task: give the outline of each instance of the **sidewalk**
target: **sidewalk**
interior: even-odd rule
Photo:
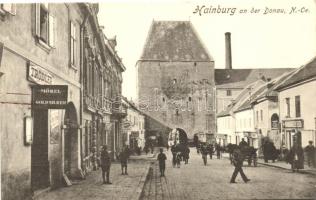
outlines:
[[[86,200],[90,199],[97,200],[101,200],[105,199],[114,200],[120,199],[125,200],[138,200],[142,192],[149,169],[151,163],[141,161],[137,162],[135,161],[129,163],[128,167],[128,171],[129,175],[121,175],[121,166],[117,163],[113,163],[111,167],[110,178],[112,185],[102,184],[101,170],[94,171],[89,174],[86,179],[78,182],[74,186],[60,188],[56,190],[46,192],[34,198],[34,200],[57,200],[61,199],[74,200]]]
[[[279,168],[283,169],[292,170],[291,167],[292,166],[284,161],[275,161],[275,163],[274,163],[271,161],[270,161],[267,163],[265,163],[263,159],[258,159],[258,164],[260,164],[272,167]],[[300,169],[299,172],[304,173],[306,173],[316,175],[316,168],[311,168],[306,165],[304,165],[304,169]]]

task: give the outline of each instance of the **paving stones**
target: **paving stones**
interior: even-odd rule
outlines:
[[[171,162],[172,157],[170,151],[167,154],[168,160],[166,164],[166,177],[160,177],[159,171],[157,163],[152,165],[152,171],[144,187],[141,200],[162,199],[166,200],[201,199],[277,199],[316,199],[316,192],[315,187],[316,181],[315,176],[304,174],[296,174],[280,169],[262,166],[254,167],[244,167],[244,171],[251,180],[249,183],[244,183],[239,174],[236,180],[238,184],[229,184],[230,178],[234,169],[227,158],[219,160],[217,159],[210,160],[208,157],[208,164],[204,167],[201,155],[197,155],[195,151],[191,149],[189,164],[187,165],[182,164],[180,168],[173,168]]]

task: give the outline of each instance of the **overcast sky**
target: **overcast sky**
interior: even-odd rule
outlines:
[[[124,1],[108,1],[100,3],[99,21],[101,25],[105,27],[104,31],[107,37],[117,36],[117,50],[120,57],[122,57],[126,70],[123,75],[123,95],[129,98],[136,99],[136,72],[135,64],[140,57],[151,24],[153,20],[190,20],[194,26],[202,41],[215,61],[215,68],[224,68],[225,64],[225,47],[224,32],[231,32],[232,46],[233,68],[272,68],[298,67],[309,61],[312,57],[316,55],[316,9],[314,0],[299,0],[295,1],[283,0],[273,1],[275,0],[236,0],[216,1],[212,0],[206,1],[163,1],[158,0],[149,2],[143,1]],[[217,9],[230,8],[236,8],[236,12],[222,13],[212,13],[204,14],[206,8],[212,7]],[[287,14],[263,14],[267,8],[270,9],[283,9]],[[201,15],[192,13],[199,7],[203,7]],[[296,7],[297,14],[290,14],[292,7]],[[251,8],[260,9],[259,13],[251,13]],[[248,13],[244,14],[239,13],[241,9],[247,9]]]

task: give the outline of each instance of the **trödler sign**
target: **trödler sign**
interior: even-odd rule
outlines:
[[[32,105],[36,108],[57,109],[64,109],[67,104],[68,89],[68,85],[36,85],[32,87]]]

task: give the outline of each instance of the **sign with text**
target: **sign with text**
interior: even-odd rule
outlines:
[[[303,128],[304,124],[303,125],[303,120],[299,119],[300,120],[284,120],[283,123],[283,128]]]
[[[28,80],[39,84],[42,85],[51,85],[52,83],[53,77],[48,71],[43,68],[42,67],[30,64],[28,70]]]
[[[67,104],[68,90],[68,86],[66,85],[36,85],[32,87],[32,105],[36,108],[57,109],[64,109]]]

